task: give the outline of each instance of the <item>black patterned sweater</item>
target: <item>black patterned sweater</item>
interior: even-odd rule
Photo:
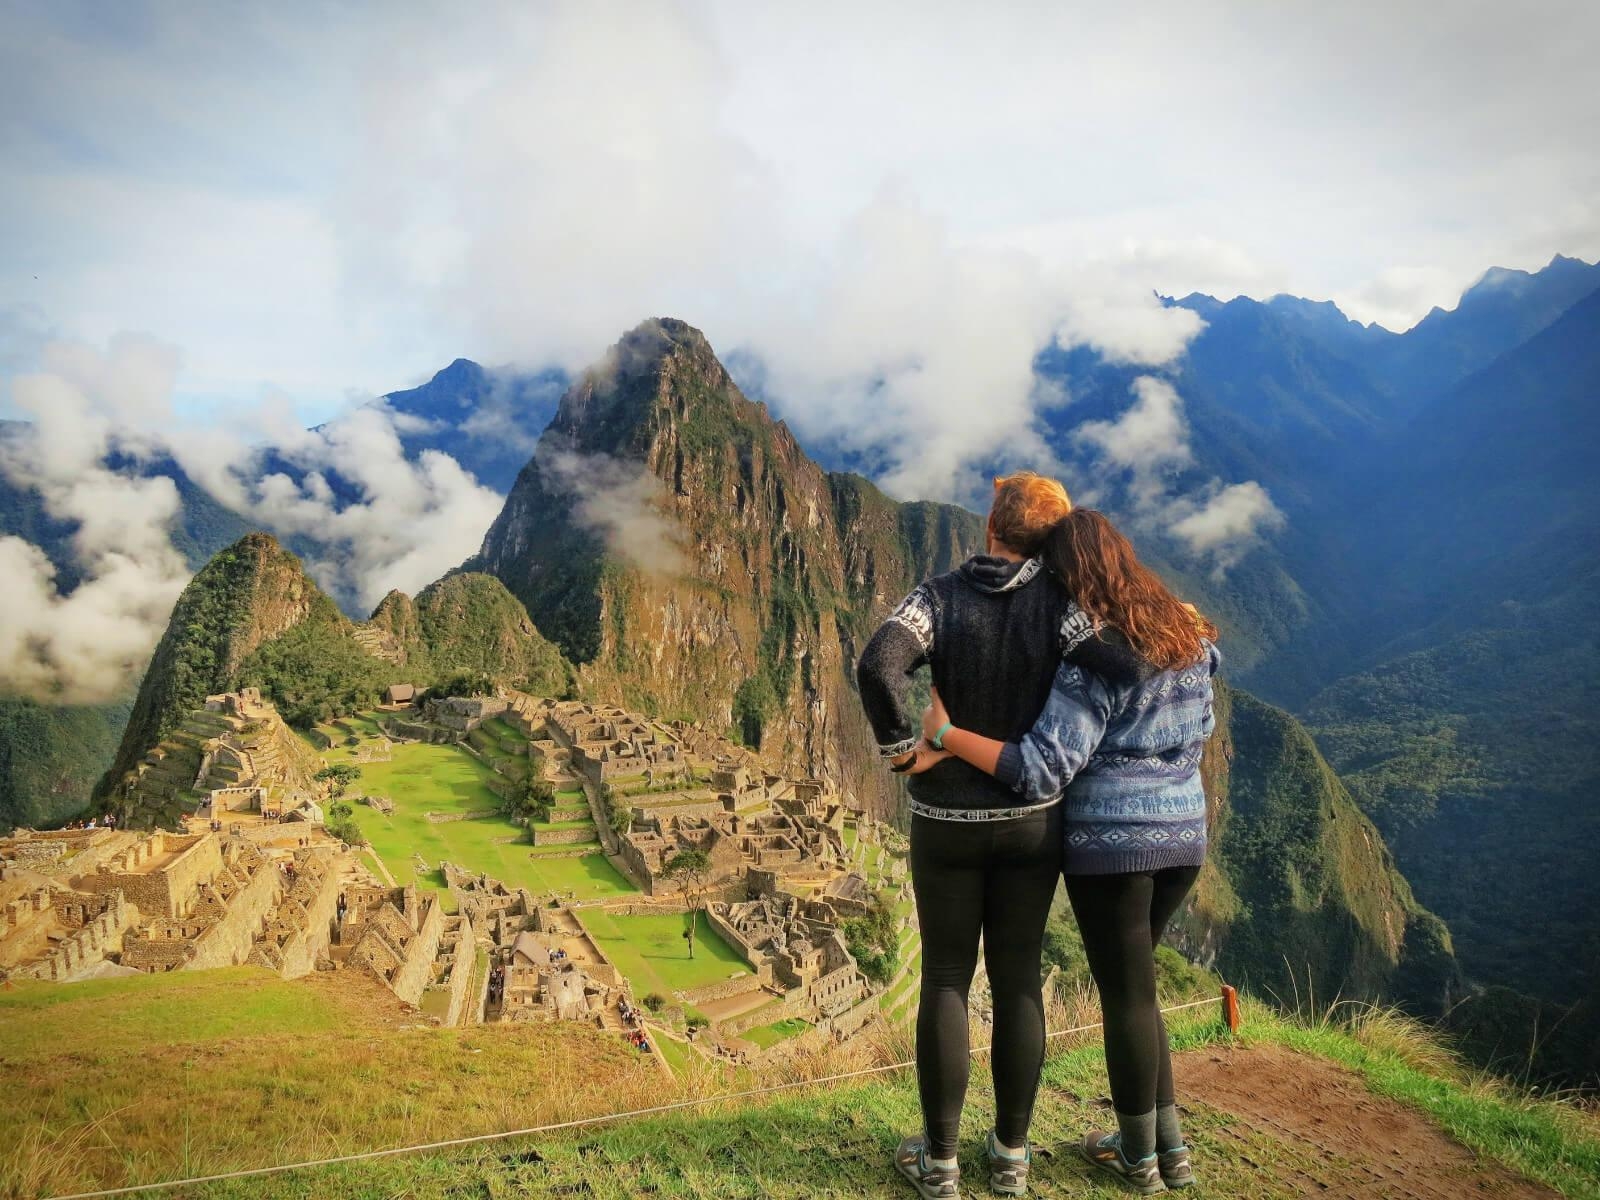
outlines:
[[[976,555],[957,569],[923,582],[903,600],[865,647],[857,667],[858,684],[865,711],[885,759],[912,750],[920,736],[921,712],[912,707],[912,675],[928,664],[954,725],[1002,740],[1017,741],[1028,732],[1049,697],[1059,658],[1058,637],[1070,601],[1064,590],[1036,558],[1019,561]],[[1013,789],[953,757],[908,780],[914,800],[939,808],[1012,808],[1019,802]]]

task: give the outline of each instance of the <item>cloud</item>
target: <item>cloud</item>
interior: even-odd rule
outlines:
[[[0,538],[0,578],[7,579],[7,601],[0,613],[0,688],[59,703],[101,702],[125,694],[137,681],[190,573],[171,539],[181,501],[172,479],[140,475],[138,463],[169,454],[192,480],[226,507],[306,552],[306,568],[343,606],[370,609],[392,587],[414,593],[469,556],[503,502],[448,455],[430,449],[408,462],[400,434],[421,432],[427,423],[378,401],[364,402],[313,431],[299,426],[289,397],[270,391],[254,408],[238,410],[226,426],[184,421],[174,406],[174,384],[182,357],[176,348],[141,335],[119,334],[103,350],[73,342],[50,342],[39,351],[43,369],[11,380],[12,405],[25,420],[0,441],[0,470],[15,487],[36,490],[48,515],[74,528],[68,550],[82,582],[65,594],[43,549],[15,537]],[[132,465],[115,471],[105,465],[111,455]]]
[[[1074,430],[1074,440],[1090,449],[1123,480],[1132,520],[1145,528],[1176,540],[1192,557],[1208,563],[1219,576],[1235,564],[1268,533],[1281,529],[1287,521],[1264,487],[1254,481],[1225,485],[1215,477],[1197,486],[1182,487],[1183,471],[1194,463],[1181,395],[1168,381],[1152,376],[1139,376],[1130,387],[1136,401],[1114,421],[1085,421]]]
[[[179,359],[176,349],[147,338],[123,335],[103,351],[72,343],[54,343],[42,350],[46,370],[12,380],[12,404],[31,421],[0,443],[0,469],[15,487],[36,490],[48,515],[75,526],[70,549],[83,579],[69,595],[60,593],[55,568],[41,549],[15,537],[0,538],[0,578],[7,580],[7,602],[0,616],[0,688],[59,703],[90,703],[124,694],[140,675],[188,576],[187,565],[171,544],[170,532],[180,504],[173,481],[106,469],[104,462],[111,449],[139,451],[139,439],[118,436],[132,422],[155,426],[170,417],[170,394]]]
[[[578,523],[603,537],[610,551],[641,570],[668,575],[681,574],[689,565],[681,545],[682,531],[663,509],[667,499],[662,483],[642,465],[603,455],[584,455],[563,447],[550,437],[539,448],[537,462],[549,480],[574,498],[574,514]]]
[[[1287,519],[1258,482],[1250,481],[1218,488],[1202,502],[1188,497],[1176,500],[1169,511],[1172,520],[1167,531],[1186,545],[1192,554],[1202,558],[1209,557],[1219,575],[1235,564],[1268,533],[1283,529]]]
[[[504,498],[482,485],[450,455],[425,449],[414,462],[407,460],[400,434],[417,431],[418,421],[381,402],[364,403],[314,430],[284,427],[282,403],[267,403],[253,417],[255,439],[208,430],[171,434],[163,441],[183,468],[225,506],[309,552],[305,563],[312,576],[343,605],[368,611],[393,587],[413,594],[468,557],[499,510]],[[276,461],[293,469],[276,471],[264,465]]]
[[[1113,464],[1141,474],[1154,472],[1166,467],[1186,465],[1193,459],[1187,440],[1188,430],[1179,395],[1168,382],[1151,376],[1139,376],[1131,386],[1137,401],[1115,421],[1091,421],[1080,424],[1074,432],[1077,440],[1097,448]]]

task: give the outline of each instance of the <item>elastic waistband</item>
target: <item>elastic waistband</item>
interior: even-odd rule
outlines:
[[[1061,796],[1037,805],[1006,808],[943,808],[925,804],[913,798],[909,801],[910,811],[915,815],[935,820],[963,823],[981,823],[1021,819],[1057,806],[1061,803]]]

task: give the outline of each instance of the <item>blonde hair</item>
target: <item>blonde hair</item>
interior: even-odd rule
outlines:
[[[992,537],[1018,553],[1031,556],[1038,553],[1049,530],[1072,511],[1072,503],[1064,486],[1059,481],[1026,470],[994,478],[995,494],[988,520],[988,528]]]

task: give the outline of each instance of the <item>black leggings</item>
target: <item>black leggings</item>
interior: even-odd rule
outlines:
[[[960,1117],[969,1074],[968,994],[976,966],[981,933],[994,1013],[992,1064],[997,1113],[995,1131],[1002,1143],[1018,1147],[1026,1138],[1043,1060],[1045,1030],[1040,967],[1043,933],[1061,864],[1062,844],[1061,806],[1011,821],[964,823],[913,817],[910,860],[923,946],[922,987],[917,1024],[917,1067],[924,1122],[931,1156],[944,1159],[956,1155]]]
[[[1154,948],[1198,877],[1199,867],[1178,867],[1155,872],[1108,875],[1067,875],[1067,892],[1080,929],[1088,962],[1100,994],[1103,1014],[1105,1053],[1113,1103],[1118,1112],[1137,1116],[1174,1101],[1175,1095],[1168,1038],[1156,996]]]

